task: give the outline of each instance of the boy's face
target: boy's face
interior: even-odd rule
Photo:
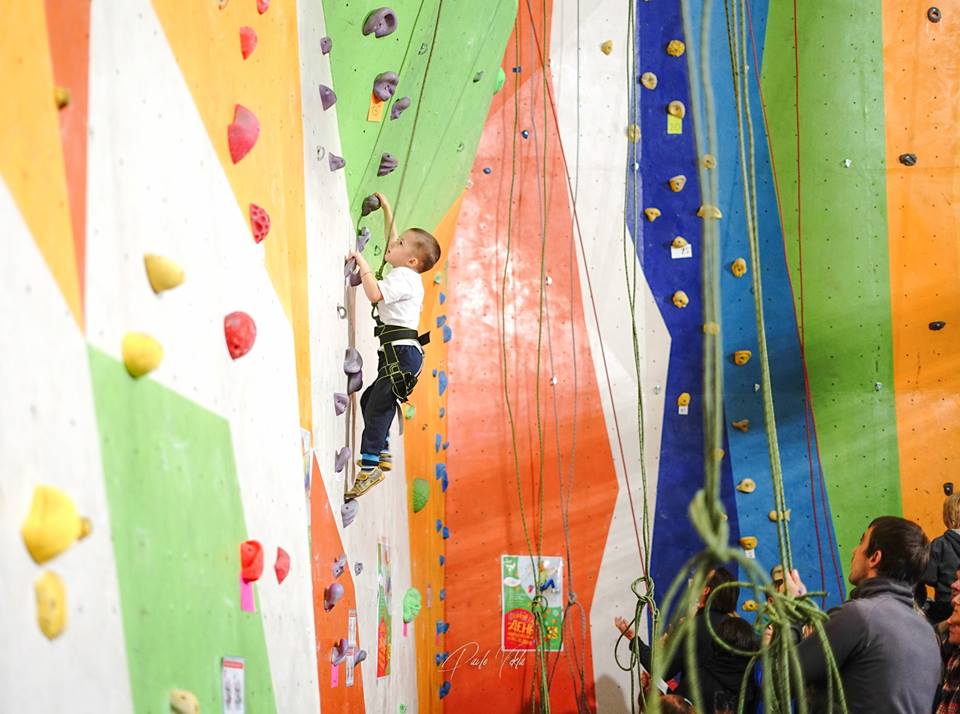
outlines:
[[[404,232],[397,240],[388,243],[385,255],[386,262],[395,267],[408,267],[416,270],[419,261],[413,251],[413,241],[408,232]]]

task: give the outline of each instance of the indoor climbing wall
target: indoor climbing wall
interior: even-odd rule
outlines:
[[[9,100],[0,111],[0,215],[4,220],[0,409],[0,622],[11,647],[0,658],[4,702],[17,711],[433,712],[520,711],[547,689],[555,711],[625,711],[631,691],[625,647],[616,656],[614,616],[631,617],[649,574],[658,599],[701,543],[687,516],[708,458],[718,458],[730,538],[769,568],[779,557],[759,335],[763,329],[793,561],[829,606],[844,598],[851,550],[871,517],[903,513],[936,535],[959,446],[950,426],[957,417],[955,201],[958,23],[949,10],[910,2],[866,4],[855,12],[834,0],[810,10],[788,0],[716,1],[705,19],[702,0],[647,2],[540,0],[447,1],[148,0],[21,3],[1,0],[0,63]],[[370,195],[386,195],[401,227],[418,226],[435,233],[444,257],[424,278],[421,330],[432,334],[419,384],[392,431],[393,469],[372,493],[345,503],[359,451],[359,389],[373,380],[377,350],[366,300],[350,286],[343,256],[358,248],[375,269],[384,262],[384,215]],[[723,452],[705,453],[703,332],[705,220],[719,220]],[[717,143],[704,174],[719,181],[719,204],[704,207],[697,139],[708,123],[695,88],[712,86]],[[744,189],[756,196],[757,255],[751,253]],[[544,627],[539,667],[534,609],[542,602]],[[762,288],[763,322],[757,321],[755,277]]]

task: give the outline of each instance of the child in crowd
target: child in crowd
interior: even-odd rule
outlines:
[[[951,604],[951,584],[960,565],[960,493],[953,493],[943,503],[943,520],[947,530],[931,542],[929,563],[922,579],[923,584],[933,586],[936,592],[934,601],[928,603],[926,611],[928,619],[934,624],[941,622],[951,615],[953,608]]]
[[[375,336],[379,339],[378,372],[375,380],[363,393],[360,402],[364,420],[364,427],[361,439],[361,469],[346,496],[347,500],[359,497],[384,479],[381,461],[388,462],[387,440],[398,402],[406,401],[414,386],[423,364],[423,346],[428,340],[428,335],[417,336],[424,295],[421,274],[433,268],[440,258],[440,247],[433,235],[423,229],[411,228],[398,235],[392,210],[385,197],[378,193],[377,198],[383,211],[386,241],[385,260],[392,268],[385,278],[378,280],[362,254],[354,250],[347,257],[356,261],[357,269],[365,295],[374,304]]]

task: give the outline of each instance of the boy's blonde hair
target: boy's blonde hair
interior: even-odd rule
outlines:
[[[418,273],[423,273],[434,267],[439,260],[441,255],[441,250],[439,244],[433,235],[424,229],[418,228],[410,228],[404,233],[412,239],[413,244],[412,249],[418,259],[419,267]]]
[[[943,510],[943,521],[947,528],[953,529],[960,528],[960,492],[956,492],[951,495],[944,501]]]

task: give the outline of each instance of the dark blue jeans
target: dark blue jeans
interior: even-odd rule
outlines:
[[[397,400],[388,377],[377,378],[363,393],[360,400],[364,423],[361,441],[361,454],[378,455],[385,449],[389,432],[396,410]],[[395,346],[401,370],[418,375],[423,365],[423,355],[416,347],[408,345]],[[385,363],[384,353],[378,350],[378,374],[383,370]]]

